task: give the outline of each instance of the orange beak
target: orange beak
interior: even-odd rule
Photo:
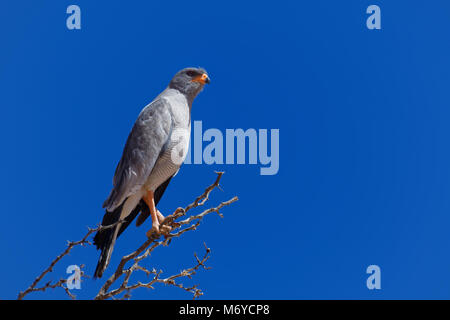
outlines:
[[[191,80],[194,82],[198,82],[203,84],[210,83],[210,79],[206,73],[202,73],[204,74],[198,76]]]

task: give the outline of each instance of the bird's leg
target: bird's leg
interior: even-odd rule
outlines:
[[[143,198],[147,205],[150,211],[150,215],[152,220],[152,228],[148,233],[147,231],[147,236],[148,236],[153,232],[159,233],[159,227],[160,225],[157,214],[157,210],[155,206],[154,197],[154,195],[152,191],[147,191],[147,193]]]
[[[152,229],[147,232],[147,236],[150,236],[153,232],[166,234],[171,231],[171,227],[165,225],[163,226],[159,225],[164,221],[164,216],[156,208],[154,200],[154,195],[152,191],[147,191],[147,193],[143,198],[149,208],[152,221]]]
[[[164,221],[165,218],[159,210],[157,208],[157,214],[158,220],[160,224]]]
[[[164,234],[168,234],[172,229],[170,226],[166,225],[161,225],[165,218],[157,208],[157,217],[160,224],[160,228],[162,233]]]

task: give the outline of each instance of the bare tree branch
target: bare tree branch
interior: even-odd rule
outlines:
[[[158,271],[154,269],[150,270],[138,264],[143,260],[149,257],[154,250],[161,245],[166,246],[170,244],[173,238],[177,238],[189,231],[196,230],[202,220],[207,214],[215,212],[221,217],[223,217],[220,211],[223,207],[229,205],[239,199],[234,197],[227,201],[221,203],[215,207],[209,208],[196,215],[192,215],[180,221],[176,220],[187,215],[188,211],[204,205],[209,200],[209,196],[212,190],[216,188],[220,188],[219,182],[224,172],[216,172],[217,177],[214,183],[207,187],[203,193],[194,200],[195,201],[184,208],[177,208],[174,213],[166,217],[161,224],[171,227],[171,232],[163,236],[155,233],[150,234],[149,238],[133,252],[123,257],[120,262],[114,273],[103,285],[95,298],[96,300],[112,299],[116,299],[118,295],[125,293],[120,299],[129,299],[133,290],[140,288],[153,288],[153,284],[160,283],[177,287],[193,294],[195,299],[204,293],[196,286],[186,287],[181,283],[174,281],[183,278],[191,278],[199,268],[210,269],[204,265],[210,257],[211,250],[205,245],[206,252],[201,260],[196,254],[194,254],[197,264],[191,268],[185,269],[178,273],[165,278],[161,278],[162,270]],[[88,228],[88,232],[81,240],[74,242],[68,242],[66,249],[51,262],[50,266],[41,273],[25,291],[19,293],[18,300],[22,300],[27,295],[32,292],[44,291],[48,289],[62,288],[71,299],[77,298],[71,293],[66,284],[67,280],[63,278],[52,284],[51,281],[42,286],[37,287],[46,274],[51,273],[56,264],[76,246],[84,246],[93,244],[88,239],[92,234],[100,230],[111,228],[124,221],[122,220],[114,224],[107,226],[100,225],[95,228]],[[134,271],[142,271],[148,276],[152,276],[152,279],[146,283],[138,282],[134,284],[129,284],[130,278]],[[109,288],[123,276],[122,282],[114,290]],[[132,264],[128,269],[124,267],[130,260],[134,260]],[[87,277],[82,270],[81,277]],[[84,265],[79,268],[83,269]]]
[[[137,249],[133,252],[123,257],[114,273],[104,284],[95,298],[99,300],[110,298],[119,294],[126,290],[128,294],[132,290],[141,287],[150,287],[155,283],[161,283],[160,274],[152,273],[156,276],[153,280],[146,284],[139,283],[133,286],[127,286],[132,273],[137,270],[142,270],[143,267],[139,265],[142,260],[150,256],[157,247],[169,245],[173,238],[176,238],[189,231],[196,230],[204,216],[215,211],[221,217],[220,209],[238,200],[237,196],[214,207],[207,209],[197,215],[193,215],[181,221],[177,222],[176,220],[186,215],[188,211],[205,204],[212,190],[219,186],[220,180],[224,172],[216,172],[217,176],[216,180],[213,184],[206,188],[204,192],[185,208],[179,208],[171,215],[167,216],[161,224],[172,228],[172,232],[164,236],[163,240],[159,234],[154,233]],[[169,280],[181,277],[190,276],[191,274],[182,272],[166,279],[165,284],[174,284]],[[114,284],[124,274],[122,282],[117,289],[109,290],[112,284]],[[195,267],[194,272],[201,266],[206,267],[202,264],[209,258],[210,249],[207,249],[207,254],[201,264]],[[189,291],[194,293],[194,298],[199,296],[202,291]],[[125,268],[125,265],[133,259],[133,263],[130,268]],[[181,288],[186,288],[175,285]]]
[[[161,278],[162,270],[158,271],[154,270],[149,270],[141,266],[136,263],[128,269],[124,270],[122,274],[126,275],[120,286],[116,289],[103,293],[102,291],[94,298],[97,300],[102,300],[115,297],[125,291],[127,291],[123,298],[130,298],[131,296],[130,291],[140,288],[145,288],[154,289],[153,285],[156,283],[161,283],[167,285],[172,285],[193,294],[194,299],[204,294],[196,285],[189,287],[184,286],[182,283],[177,283],[175,280],[179,278],[186,277],[191,278],[201,266],[206,270],[210,268],[204,265],[205,263],[210,257],[211,250],[205,245],[205,253],[201,261],[195,253],[194,255],[198,263],[193,267],[183,270],[178,273],[166,278]],[[143,271],[148,276],[154,275],[153,276],[152,280],[146,283],[138,282],[132,285],[128,285],[129,279],[132,273],[137,270]]]

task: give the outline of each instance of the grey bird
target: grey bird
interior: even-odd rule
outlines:
[[[101,253],[94,275],[95,278],[100,278],[107,267],[117,238],[137,216],[136,225],[141,225],[150,215],[152,220],[152,229],[146,234],[170,232],[169,228],[160,228],[160,224],[165,217],[155,208],[172,178],[178,171],[187,154],[189,144],[191,123],[190,114],[193,101],[203,88],[205,84],[210,82],[209,76],[205,70],[200,68],[185,68],[177,73],[170,82],[166,89],[141,111],[129,135],[123,151],[122,157],[116,168],[113,180],[113,189],[103,205],[106,210],[102,222],[102,226],[116,225],[112,227],[102,229],[94,236],[94,243]]]

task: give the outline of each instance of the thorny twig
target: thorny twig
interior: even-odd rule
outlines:
[[[43,271],[33,282],[25,291],[19,293],[18,300],[22,300],[26,295],[32,292],[43,291],[49,288],[55,289],[55,288],[59,287],[63,288],[70,298],[74,299],[76,298],[69,290],[64,284],[67,282],[66,279],[61,279],[57,282],[51,285],[51,281],[47,283],[41,287],[36,287],[46,274],[52,272],[55,265],[65,256],[69,254],[72,249],[76,246],[84,246],[92,244],[88,239],[90,235],[100,230],[111,228],[124,221],[118,221],[117,223],[107,226],[99,226],[95,228],[88,228],[88,232],[86,234],[81,240],[73,242],[69,241],[65,250],[52,261],[48,268]],[[82,271],[81,277],[87,277]],[[83,267],[84,265],[80,266]]]
[[[155,273],[148,270],[144,271],[142,266],[138,264],[144,259],[150,256],[153,251],[161,245],[165,246],[169,245],[172,239],[176,238],[189,231],[195,230],[199,225],[204,216],[215,211],[221,217],[220,209],[238,200],[237,196],[214,207],[207,209],[197,215],[193,215],[181,221],[175,221],[181,217],[186,216],[187,212],[206,203],[212,190],[219,186],[220,180],[224,172],[216,172],[217,176],[216,180],[213,184],[206,188],[204,192],[185,208],[179,208],[171,215],[167,216],[161,224],[172,227],[172,232],[164,236],[164,239],[160,239],[160,235],[153,233],[138,249],[122,258],[115,272],[105,283],[100,290],[95,299],[100,300],[111,298],[125,291],[127,296],[131,290],[141,287],[151,287],[152,284],[159,283],[171,284],[193,293],[195,298],[203,293],[195,287],[190,288],[186,288],[171,281],[176,278],[183,277],[189,277],[193,274],[183,271],[178,274],[165,279],[160,279],[160,273]],[[128,283],[132,273],[137,270],[141,270],[149,275],[154,273],[154,279],[146,284],[139,283],[129,286]],[[209,257],[210,250],[207,247],[207,252],[204,258],[206,260],[200,260],[196,257],[199,264],[189,270],[195,271],[201,266],[205,267],[204,264]],[[124,278],[118,288],[110,290],[111,285],[115,283],[124,274]],[[125,266],[130,260],[134,260],[132,266],[126,269]]]
[[[219,182],[224,172],[216,172],[217,177],[214,183],[205,189],[203,193],[195,199],[195,201],[184,208],[179,208],[171,215],[167,216],[161,224],[172,227],[172,232],[166,235],[162,240],[159,234],[152,234],[138,249],[122,258],[115,272],[104,284],[101,288],[95,299],[102,300],[110,298],[115,299],[117,295],[126,292],[120,299],[129,299],[131,296],[130,292],[138,288],[153,288],[153,284],[158,283],[175,286],[193,294],[195,299],[204,293],[197,286],[187,287],[180,283],[175,282],[176,279],[184,277],[191,278],[199,268],[210,269],[204,265],[210,257],[211,250],[205,245],[206,252],[201,260],[195,255],[197,263],[194,267],[189,268],[166,278],[161,278],[162,270],[156,271],[155,269],[149,270],[140,265],[139,262],[150,256],[154,249],[162,245],[165,246],[169,245],[172,239],[179,237],[186,232],[195,230],[205,216],[210,213],[215,212],[221,217],[220,209],[238,200],[238,198],[234,197],[227,201],[221,203],[215,207],[207,209],[196,215],[192,215],[181,221],[175,221],[186,215],[188,211],[204,205],[209,198],[211,191],[216,188],[220,188]],[[60,287],[64,289],[67,294],[72,300],[76,298],[65,285],[68,280],[62,279],[52,284],[51,281],[41,287],[37,287],[38,283],[42,280],[45,275],[53,271],[54,266],[76,246],[92,245],[88,239],[90,235],[100,230],[114,227],[124,221],[118,221],[117,223],[107,226],[99,226],[95,228],[88,228],[88,232],[81,240],[74,242],[68,242],[67,248],[51,262],[50,266],[41,273],[25,291],[19,293],[18,300],[22,300],[26,295],[32,292],[43,291]],[[136,284],[128,285],[132,273],[137,270],[143,271],[148,276],[153,275],[153,279],[146,283],[138,282]],[[118,288],[109,290],[109,288],[123,275],[125,275],[121,283]],[[131,260],[135,261],[129,268],[125,269],[125,265]],[[87,277],[82,270],[81,277]]]
[[[180,272],[166,278],[161,278],[162,270],[158,271],[155,269],[149,270],[139,265],[135,262],[131,267],[122,271],[125,277],[120,286],[117,288],[104,293],[100,292],[95,298],[97,300],[102,300],[115,297],[123,292],[126,292],[122,299],[129,299],[131,296],[130,291],[140,288],[145,288],[154,289],[153,285],[156,283],[160,283],[168,285],[172,285],[184,290],[193,294],[194,299],[204,294],[196,285],[189,287],[184,286],[182,283],[177,283],[175,280],[182,277],[192,278],[190,277],[195,274],[197,270],[201,267],[208,271],[209,267],[205,266],[205,263],[210,257],[211,250],[204,243],[206,251],[202,259],[199,259],[195,253],[194,255],[198,263],[193,267],[183,270]],[[132,273],[137,270],[143,271],[148,276],[153,275],[153,278],[147,283],[138,282],[128,286],[129,279]]]

